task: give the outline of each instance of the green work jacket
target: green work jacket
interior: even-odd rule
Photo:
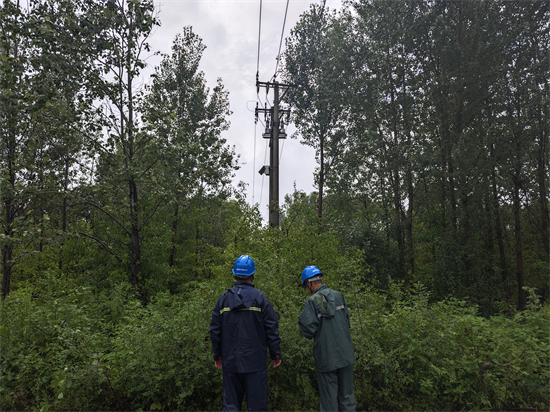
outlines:
[[[341,293],[330,289],[323,284],[306,300],[304,309],[299,317],[299,325],[301,334],[308,339],[314,339],[313,352],[317,372],[327,372],[336,370],[353,364],[355,360],[350,331],[350,325],[348,309],[345,299]]]

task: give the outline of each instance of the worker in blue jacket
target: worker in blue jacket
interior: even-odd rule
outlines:
[[[343,295],[339,292],[328,288],[322,281],[322,272],[315,266],[307,266],[302,273],[302,285],[311,294],[306,300],[304,308],[299,317],[299,326],[301,334],[308,339],[314,339],[313,351],[320,396],[320,411],[356,411],[356,405],[354,391],[353,366],[355,359],[350,330],[350,322],[347,304]]]
[[[223,411],[240,411],[245,394],[249,411],[267,411],[267,354],[268,348],[273,368],[278,367],[281,363],[280,339],[278,329],[278,319],[272,306],[264,294],[253,286],[255,268],[254,261],[247,255],[242,255],[235,261],[233,272],[236,281],[234,287],[228,290],[221,295],[213,311],[210,327],[210,334],[213,347],[215,367],[223,371]]]

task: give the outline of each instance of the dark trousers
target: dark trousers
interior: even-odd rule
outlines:
[[[268,411],[267,402],[267,375],[266,370],[250,373],[232,373],[223,370],[223,411],[240,411],[241,409],[244,396],[246,395],[247,406],[249,411]]]
[[[356,409],[353,381],[353,364],[343,368],[328,372],[317,372],[317,377],[320,395],[320,411],[324,412],[341,411],[355,411]]]

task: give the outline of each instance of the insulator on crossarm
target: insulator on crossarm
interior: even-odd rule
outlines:
[[[282,139],[286,139],[287,135],[286,134],[284,122],[284,119],[281,119],[280,123],[279,134],[279,138]]]

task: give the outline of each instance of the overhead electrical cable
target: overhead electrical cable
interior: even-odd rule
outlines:
[[[281,55],[282,42],[284,37],[284,31],[286,23],[288,8],[289,4],[289,0],[287,0],[284,19],[282,29],[280,43],[278,53],[276,59],[276,64],[275,71],[273,77],[274,79],[276,76],[280,59]]]
[[[259,19],[259,26],[258,41],[257,60],[257,77],[259,74],[259,66],[260,53],[260,49],[261,29],[261,24],[262,4],[262,0],[260,0]]]
[[[261,26],[262,4],[262,0],[260,0],[259,19],[258,41],[257,56],[257,68],[256,81],[258,81],[259,77],[259,66],[260,54],[261,34]],[[260,104],[262,104],[259,94],[259,90],[258,89],[257,95],[257,99]]]
[[[256,79],[258,82],[259,74],[260,47],[261,41],[261,33],[262,11],[262,0],[260,0],[259,17],[258,41],[257,54],[257,70]],[[257,122],[255,122],[254,137],[254,155],[253,168],[252,172],[253,174],[252,203],[253,207],[255,203],[255,176],[256,164],[255,160],[256,156],[256,149],[257,127]],[[263,177],[262,179],[262,188],[260,194],[260,203],[261,205],[261,200],[263,188]],[[258,90],[257,97],[260,102],[259,92]],[[261,120],[259,121],[263,124]]]

